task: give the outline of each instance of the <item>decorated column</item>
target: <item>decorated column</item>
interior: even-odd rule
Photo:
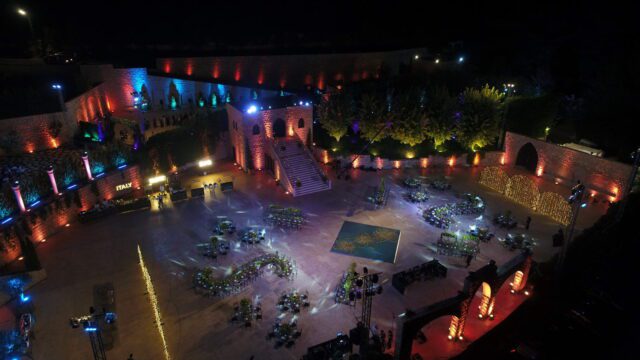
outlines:
[[[89,180],[93,180],[92,173],[91,175],[91,170],[89,162],[88,153],[85,151],[82,156],[82,160]]]
[[[53,166],[49,166],[48,170],[47,168],[47,173],[49,177],[52,187],[54,194],[59,194],[55,177],[54,172]]]
[[[12,189],[14,192],[16,199],[16,201],[21,212],[25,212],[26,210],[23,199],[21,194],[19,182],[17,181],[16,180],[12,186]]]

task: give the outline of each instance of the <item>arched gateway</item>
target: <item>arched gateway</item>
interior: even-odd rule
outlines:
[[[532,143],[528,142],[520,148],[517,155],[516,162],[516,166],[521,166],[533,173],[535,173],[537,168],[538,162],[538,154],[535,148]]]
[[[414,311],[409,310],[398,317],[394,359],[399,360],[406,360],[410,359],[413,341],[418,331],[432,321],[442,316],[451,315],[451,321],[448,334],[442,334],[452,340],[463,339],[465,323],[470,313],[470,306],[476,292],[481,288],[483,297],[478,314],[479,318],[492,318],[495,305],[495,296],[504,282],[513,277],[511,284],[512,293],[519,292],[525,288],[532,260],[530,251],[524,251],[499,268],[493,262],[468,275],[465,280],[463,288],[456,296]]]

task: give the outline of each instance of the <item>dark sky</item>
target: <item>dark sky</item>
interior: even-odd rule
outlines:
[[[357,49],[427,46],[437,48],[451,41],[463,40],[467,43],[479,42],[491,45],[497,44],[510,45],[515,42],[544,41],[573,36],[595,25],[598,30],[630,27],[633,12],[629,9],[601,2],[581,1],[546,4],[536,1],[523,2],[451,1],[315,1],[203,1],[199,3],[184,1],[95,1],[73,2],[66,0],[3,0],[1,37],[4,54],[18,48],[29,38],[28,22],[16,14],[16,7],[21,6],[29,10],[36,34],[44,34],[59,47],[100,49],[111,45],[117,48],[131,44],[159,44],[200,45],[213,42],[221,46],[274,43],[284,46],[294,47],[309,43],[332,43],[336,48],[345,47]]]

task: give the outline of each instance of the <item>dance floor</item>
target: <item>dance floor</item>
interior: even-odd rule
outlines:
[[[333,252],[390,263],[395,263],[398,245],[400,237],[400,230],[370,225],[348,221],[344,221],[331,250]]]

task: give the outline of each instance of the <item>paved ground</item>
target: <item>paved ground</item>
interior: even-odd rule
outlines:
[[[493,258],[500,265],[515,255],[494,242],[481,245],[481,254],[474,260],[470,269],[464,269],[462,260],[438,256],[427,246],[437,239],[441,231],[427,224],[421,217],[419,208],[403,199],[400,182],[409,173],[427,176],[445,175],[450,177],[454,191],[434,193],[427,205],[453,201],[455,191],[474,191],[485,197],[488,209],[485,216],[510,208],[522,223],[528,214],[526,209],[477,184],[478,169],[389,170],[381,173],[354,171],[350,182],[334,179],[334,190],[296,198],[289,197],[265,174],[246,175],[227,163],[203,179],[195,178],[187,182],[197,187],[203,181],[212,182],[222,175],[234,176],[236,191],[190,200],[170,205],[160,212],[156,209],[117,215],[88,225],[74,224],[42,245],[38,250],[49,277],[31,291],[35,306],[36,326],[33,357],[37,359],[90,359],[89,341],[82,331],[68,327],[68,317],[86,313],[93,300],[93,285],[111,281],[115,285],[118,320],[118,336],[115,347],[107,353],[108,359],[126,359],[129,353],[134,353],[136,359],[162,359],[162,350],[137,259],[136,247],[139,243],[155,285],[170,351],[174,359],[250,359],[299,359],[308,346],[331,339],[340,331],[346,332],[355,325],[357,309],[335,304],[332,295],[341,275],[352,261],[384,273],[385,292],[374,299],[373,323],[386,331],[394,326],[393,318],[408,308],[424,306],[456,294],[469,270],[477,269]],[[269,229],[265,245],[237,248],[229,255],[213,260],[200,256],[196,245],[206,242],[211,222],[217,216],[232,217],[239,226],[260,224],[262,211],[270,202],[302,208],[310,221],[298,232]],[[240,294],[223,299],[207,298],[195,294],[190,287],[194,267],[214,266],[221,277],[235,264],[240,264],[263,251],[278,251],[292,257],[298,265],[297,276],[291,283],[268,273]],[[398,229],[401,233],[396,264],[381,263],[329,252],[344,219]],[[278,314],[274,305],[280,294],[290,288],[310,291],[311,309],[300,314],[298,322],[303,334],[294,347],[274,349],[274,342],[264,339]],[[435,258],[449,266],[448,278],[410,285],[404,297],[390,286],[391,274]],[[262,303],[264,318],[248,330],[229,323],[234,303],[243,297],[257,298]],[[547,218],[533,214],[532,232],[539,244],[534,253],[535,260],[547,260],[554,254],[550,236],[559,226]],[[388,205],[382,210],[372,211],[364,201],[366,185],[376,185],[381,175],[387,177],[392,189]],[[439,319],[427,328],[428,345],[438,344],[437,337],[445,338],[449,319]],[[583,211],[579,227],[587,226],[605,210],[600,206],[593,206]],[[451,354],[463,350],[464,343],[448,343],[441,354]],[[468,339],[477,338],[490,324],[471,328]],[[460,229],[467,229],[472,217],[461,219]],[[497,309],[497,320],[506,315]],[[504,231],[496,230],[497,236],[504,236]]]

